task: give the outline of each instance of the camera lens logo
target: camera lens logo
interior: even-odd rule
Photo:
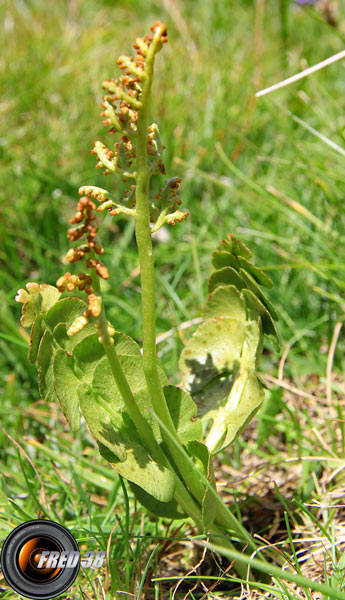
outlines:
[[[80,563],[80,554],[76,540],[66,528],[52,521],[40,520],[34,520],[22,524],[13,530],[4,542],[1,553],[1,568],[8,585],[14,590],[25,597],[37,600],[42,600],[54,598],[70,588],[78,574]]]

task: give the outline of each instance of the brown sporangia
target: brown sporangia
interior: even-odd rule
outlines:
[[[70,219],[70,223],[77,226],[70,228],[67,233],[68,239],[72,242],[79,240],[84,237],[86,243],[72,248],[67,252],[66,259],[69,263],[75,263],[81,260],[85,259],[85,255],[91,252],[98,254],[103,254],[104,250],[98,237],[97,236],[98,228],[95,222],[95,212],[96,206],[88,195],[84,195],[79,200],[77,206],[77,211],[74,216]],[[77,275],[67,272],[57,280],[57,287],[60,292],[66,291],[73,292],[76,288],[80,291],[85,291],[87,295],[88,305],[83,314],[77,317],[66,333],[70,336],[74,335],[86,326],[90,316],[97,318],[101,315],[102,302],[101,297],[96,295],[92,286],[92,277],[88,274],[81,272]],[[109,272],[103,263],[96,258],[87,258],[85,264],[88,269],[95,269],[98,276],[105,279],[109,279]]]

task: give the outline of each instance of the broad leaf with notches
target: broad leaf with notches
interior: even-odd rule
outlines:
[[[40,396],[48,402],[58,401],[73,432],[79,429],[82,414],[90,431],[97,441],[103,457],[111,463],[115,470],[133,484],[133,491],[155,512],[155,507],[164,507],[163,513],[167,516],[183,516],[173,499],[175,488],[175,476],[173,471],[153,460],[137,434],[113,379],[103,347],[99,342],[93,323],[89,324],[72,338],[66,332],[77,316],[85,310],[86,305],[81,299],[74,297],[60,298],[60,293],[53,286],[33,284],[33,293],[28,294],[23,308],[22,319],[26,326],[32,325],[29,353],[29,360],[37,363]],[[114,343],[122,368],[141,411],[147,420],[158,443],[162,442],[159,426],[152,414],[152,409],[143,371],[140,350],[135,341],[122,333],[117,332],[114,337]],[[201,422],[195,418],[196,407],[190,395],[177,388],[170,386],[164,372],[160,370],[160,378],[174,422],[182,443],[200,439],[202,434]]]
[[[255,414],[264,399],[264,384],[257,372],[258,363],[262,352],[263,336],[267,335],[279,349],[278,337],[274,321],[278,319],[277,313],[260,286],[272,287],[272,281],[263,271],[250,262],[251,251],[230,233],[227,237],[221,241],[212,256],[212,262],[215,269],[209,280],[209,294],[203,311],[203,321],[182,351],[179,364],[184,389],[190,393],[198,406],[198,415],[204,423],[206,434],[205,442],[211,453],[217,452],[229,445]]]

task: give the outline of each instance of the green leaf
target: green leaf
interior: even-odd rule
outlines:
[[[199,469],[205,476],[214,490],[216,490],[216,483],[211,456],[206,445],[197,441],[193,441],[188,443],[187,447],[190,454],[197,459]],[[209,530],[214,520],[217,509],[217,499],[208,486],[205,486],[204,495],[202,501],[202,517],[205,533]]]
[[[212,263],[215,269],[221,269],[225,267],[232,267],[238,271],[240,264],[236,256],[233,255],[226,251],[215,251],[212,255]]]
[[[174,386],[168,386],[163,388],[164,393],[171,416],[180,441],[183,444],[193,440],[201,440],[203,432],[201,420],[196,418],[197,411],[197,407],[191,396],[181,389]]]
[[[195,397],[196,401],[202,405],[204,414],[201,419],[208,424],[213,421],[212,426],[207,434],[206,443],[211,453],[218,452],[231,444],[234,440],[242,431],[254,416],[265,398],[264,387],[254,371],[239,374],[236,379],[223,378],[222,381],[215,381],[207,388],[201,392]]]
[[[253,310],[261,317],[262,327],[265,334],[273,336],[273,341],[275,344],[277,351],[279,351],[279,342],[278,333],[271,315],[270,313],[264,305],[255,294],[249,290],[245,289],[242,292],[246,300],[249,307]]]
[[[83,374],[83,379],[91,383],[94,370],[100,360],[102,360],[105,356],[104,347],[98,340],[98,334],[96,333],[92,333],[77,343],[74,348],[73,354],[79,368]],[[118,355],[129,355],[140,356],[140,349],[134,340],[120,332],[116,332],[114,336],[114,346]],[[80,336],[84,330],[83,330],[71,338],[76,338]],[[53,332],[55,337],[56,328]],[[96,329],[92,326],[93,332]],[[112,381],[112,385],[114,385],[114,381]],[[86,331],[87,327],[84,328]],[[66,334],[67,338],[70,339]]]
[[[142,358],[139,352],[139,355],[118,355],[119,361],[135,399],[141,411],[151,428],[157,442],[161,443],[162,440],[159,426],[152,413],[152,406],[149,392],[146,387],[146,381],[142,366]],[[103,398],[104,402],[113,407],[117,407],[117,411],[123,411],[125,407],[122,397],[115,383],[106,357],[98,363],[98,364],[93,374],[92,387],[99,399]],[[159,369],[160,381],[163,386],[169,384],[164,372]]]
[[[155,439],[160,445],[163,441],[159,424],[157,420],[154,416],[153,411],[150,394],[147,388],[145,388],[136,391],[133,395],[140,411],[149,425],[153,433]]]
[[[81,410],[91,432],[100,444],[108,450],[102,451],[102,455],[111,462],[114,469],[121,475],[130,481],[138,485],[155,498],[161,502],[169,502],[173,499],[175,488],[175,476],[170,470],[156,463],[151,457],[147,451],[138,441],[133,425],[128,416],[126,420],[130,425],[125,422],[122,415],[121,406],[101,396],[95,390],[80,384],[78,391]],[[102,372],[104,375],[104,368],[102,364]]]
[[[224,267],[217,270],[210,277],[208,286],[209,288],[209,293],[211,293],[220,285],[228,285],[232,284],[239,290],[246,286],[245,280],[240,276],[234,268],[230,267]]]
[[[38,284],[26,284],[32,286],[29,289],[29,294],[22,289],[22,295],[25,294],[27,295],[27,301],[24,303],[22,308],[21,323],[24,327],[29,327],[33,322],[36,317],[41,311],[41,304],[42,300]]]
[[[222,374],[235,374],[239,368],[242,350],[246,329],[246,321],[232,318],[219,318],[206,321],[200,325],[181,353],[180,362],[180,369],[184,388],[194,394],[202,389],[215,378]]]
[[[171,519],[185,519],[187,515],[183,511],[178,504],[174,499],[169,502],[162,502],[158,500],[154,497],[146,492],[139,486],[129,481],[130,488],[137,499],[143,506],[157,516],[166,518]]]
[[[233,234],[228,234],[228,237],[220,242],[217,247],[217,251],[212,254],[212,261],[215,268],[219,269],[227,266],[236,268],[237,270],[241,267],[248,272],[262,285],[269,288],[273,286],[272,279],[259,268],[254,265],[248,260],[252,255],[251,251],[239,240]]]
[[[22,309],[21,323],[25,327],[29,327],[33,322],[38,314],[47,312],[57,301],[61,294],[55,287],[47,284],[40,284],[31,282],[26,285],[27,290],[19,290],[16,300],[24,303]]]
[[[53,329],[53,335],[56,342],[60,347],[71,353],[73,353],[76,346],[84,339],[90,336],[95,334],[95,328],[93,323],[89,323],[80,331],[76,334],[72,336],[67,336],[67,325],[66,321],[57,324]]]
[[[233,268],[241,273],[241,268],[248,273],[250,273],[258,283],[267,287],[271,288],[273,284],[272,280],[260,269],[254,265],[242,256],[236,256],[227,252],[223,251],[215,251],[212,255],[212,264],[216,270],[220,270],[229,267]]]
[[[223,317],[232,317],[241,320],[246,320],[246,304],[240,293],[235,287],[234,285],[226,285],[228,286],[220,285],[209,296],[204,309],[204,319]]]
[[[246,314],[249,310],[247,317],[252,318],[260,316],[262,323],[263,333],[270,336],[273,336],[272,341],[279,352],[279,343],[278,334],[271,314],[261,300],[250,290],[243,288],[240,294],[234,285],[224,285],[217,282],[218,284],[209,296],[204,309],[204,316],[205,320],[208,318],[226,316],[231,316],[241,319],[246,319]],[[230,268],[221,270],[227,272]],[[214,273],[220,273],[219,270]]]
[[[262,352],[264,333],[270,336],[277,343],[277,333],[273,320],[279,318],[276,311],[259,286],[272,287],[272,281],[264,272],[249,261],[251,254],[250,250],[231,233],[218,244],[216,252],[212,253],[212,263],[216,270],[211,276],[209,282],[209,294],[204,310],[204,323],[200,325],[182,352],[179,364],[184,388],[190,391],[198,407],[198,413],[208,431],[206,441],[208,448],[213,452],[218,451],[230,443],[255,413],[264,399],[264,385],[255,371]]]
[[[149,494],[161,502],[169,502],[173,499],[175,491],[175,476],[172,471],[157,464],[143,447],[138,444],[127,447],[127,459],[123,462],[119,462],[111,463],[114,469],[121,475],[131,482],[136,484]]]
[[[124,426],[122,416],[122,409],[121,405],[113,403],[97,393],[94,389],[82,384],[77,389],[80,402],[80,406],[82,413],[91,432],[95,439],[100,442],[105,446],[115,455],[117,460],[124,461],[127,456],[124,436],[120,433],[120,428]]]
[[[241,361],[238,371],[233,378],[231,387],[227,397],[221,408],[217,410],[213,410],[213,414],[209,411],[204,415],[204,419],[208,419],[212,418],[213,422],[206,439],[206,444],[211,452],[215,452],[219,451],[231,443],[235,438],[239,434],[256,412],[264,399],[264,389],[262,384],[255,372],[255,365],[257,358],[257,352],[260,345],[260,331],[257,323],[253,321],[247,324],[241,355]]]
[[[83,300],[73,297],[68,297],[57,301],[54,305],[50,307],[46,314],[40,313],[36,318],[32,326],[29,357],[33,363],[37,353],[37,363],[39,374],[41,396],[49,401],[53,401],[55,397],[53,383],[52,366],[55,351],[60,348],[75,356],[76,362],[74,367],[81,370],[84,374],[86,379],[91,378],[95,365],[104,355],[103,345],[99,343],[95,330],[94,323],[90,323],[73,337],[67,336],[67,330],[79,314],[85,310],[86,305]],[[113,339],[118,354],[124,354],[140,356],[140,348],[131,338],[117,331]],[[49,307],[49,299],[44,298],[43,308]]]
[[[60,299],[61,293],[56,287],[46,284],[40,284],[41,304],[41,310],[44,314]]]
[[[252,257],[252,253],[246,245],[232,234],[228,233],[226,239],[221,240],[217,246],[217,250],[222,251],[226,251],[233,254],[242,256],[248,259]]]
[[[41,338],[43,334],[42,319],[43,321],[43,314],[39,313],[36,317],[32,325],[30,337],[29,349],[28,354],[28,358],[31,363],[35,363],[37,356],[38,349]]]
[[[66,298],[59,301],[43,316],[35,321],[32,332],[32,347],[31,354],[34,355],[34,348],[41,333],[43,334],[39,347],[37,358],[37,363],[39,375],[39,386],[41,397],[49,401],[59,400],[65,415],[72,430],[78,429],[79,425],[78,397],[75,390],[80,381],[91,383],[96,366],[102,359],[106,360],[103,345],[99,343],[93,323],[89,324],[82,330],[72,337],[67,336],[67,329],[78,315],[85,309],[85,303],[77,298]],[[130,353],[136,363],[141,362],[140,350],[137,344],[130,338],[117,331],[114,337],[116,351]],[[108,388],[114,388],[114,382],[109,368],[106,368]],[[145,385],[142,370],[139,370],[143,387]],[[137,364],[133,367],[137,371]],[[132,357],[127,357],[130,362]],[[128,368],[132,368],[132,362]],[[163,377],[163,383],[167,382]]]
[[[130,337],[120,332],[116,332],[114,336],[114,342],[117,354],[120,355],[137,356],[141,356],[140,349],[139,345]]]
[[[92,385],[95,392],[110,401],[124,407],[122,398],[114,383],[113,377],[108,365],[108,361],[105,357],[96,367]],[[140,390],[146,389],[146,381],[142,365],[142,360],[141,356],[131,355],[133,356],[119,355],[119,361],[131,389],[134,394]],[[167,385],[168,381],[164,372],[159,368],[160,381],[162,385]]]
[[[58,399],[71,429],[77,430],[80,422],[79,405],[91,432],[98,442],[102,453],[109,459],[117,472],[144,490],[148,497],[152,497],[159,503],[167,503],[166,509],[182,517],[174,503],[170,504],[173,499],[175,486],[175,476],[173,472],[154,461],[148,452],[141,444],[132,422],[124,409],[123,401],[114,381],[103,347],[99,342],[92,323],[71,338],[67,334],[67,330],[74,321],[85,309],[86,304],[78,298],[65,298],[50,306],[46,298],[44,303],[34,285],[34,293],[27,319],[38,313],[33,326],[30,350],[30,359],[35,360],[36,352],[41,396],[48,401]],[[146,413],[152,420],[150,400],[147,390],[139,346],[130,338],[118,332],[114,335],[114,343],[122,367],[133,392],[145,406]],[[181,418],[181,434],[183,439],[189,439],[199,435],[201,424],[197,422],[187,423]],[[186,411],[184,416],[195,415],[195,405],[187,395],[179,391],[180,404]],[[163,371],[159,370],[161,385],[166,386],[168,381]],[[42,306],[47,310],[46,314],[38,312]],[[156,422],[156,437],[160,436],[159,428]],[[26,291],[22,297],[29,302]]]
[[[273,305],[251,275],[243,269],[241,268],[239,272],[242,278],[244,279],[246,283],[245,287],[254,293],[262,303],[266,306],[267,310],[271,313],[273,319],[279,320],[279,316]]]
[[[229,444],[242,429],[259,407],[264,397],[263,387],[255,373],[255,366],[260,340],[260,330],[257,322],[224,317],[206,321],[196,331],[181,354],[180,365],[182,380],[186,389],[190,390],[198,407],[198,414],[210,429],[206,442],[211,451],[217,451]]]
[[[73,355],[79,369],[82,373],[84,381],[91,383],[94,371],[97,365],[105,356],[104,347],[98,340],[98,334],[92,334],[85,338],[76,345],[74,349]]]
[[[60,347],[65,348],[72,351],[75,344],[87,334],[87,332],[80,332],[79,337],[71,342],[67,341],[66,326],[69,327],[76,317],[81,311],[85,309],[86,304],[81,300],[77,298],[64,298],[53,305],[43,317],[41,331],[44,331],[39,347],[37,358],[37,365],[39,376],[39,388],[41,397],[49,401],[55,401],[55,394],[53,382],[53,360],[55,351]]]
[[[222,425],[224,425],[224,437],[219,436],[217,444],[214,445],[209,442],[212,428],[206,442],[212,451],[218,452],[233,442],[237,435],[239,435],[255,415],[264,400],[265,394],[263,387],[254,370],[252,371],[243,373],[234,384],[225,406],[225,413],[222,418]],[[239,391],[237,391],[236,383],[238,385]]]
[[[228,374],[216,376],[202,388],[192,396],[197,404],[198,414],[202,421],[209,424],[210,421],[213,421],[222,409],[231,391],[231,389],[236,375],[235,372],[232,376]]]
[[[262,270],[254,265],[242,256],[239,256],[238,259],[242,268],[248,273],[250,273],[257,282],[265,287],[269,288],[273,288],[273,283],[269,276]]]
[[[67,297],[60,300],[50,308],[45,316],[45,322],[48,327],[53,331],[58,324],[62,323],[66,324],[66,329],[68,329],[79,314],[86,309],[86,303],[82,300],[78,298],[74,297]]]
[[[180,441],[183,444],[191,440],[198,440],[202,438],[203,428],[200,419],[196,419],[197,409],[196,405],[191,396],[181,389],[174,386],[165,386],[163,389],[169,410]],[[149,392],[146,388],[135,392],[134,397],[141,412],[150,426],[156,440],[159,444],[163,441],[159,425],[154,415]]]
[[[46,330],[41,340],[38,351],[37,360],[37,364],[39,383],[39,389],[41,398],[48,402],[53,402],[55,399],[55,392],[53,382],[53,372],[52,367],[54,348],[53,341],[53,337],[49,330]]]
[[[104,347],[98,340],[98,334],[94,333],[85,338],[75,345],[73,354],[77,362],[78,368],[83,372],[83,379],[91,383],[95,367],[105,356]],[[129,355],[140,356],[140,349],[134,340],[120,332],[116,332],[114,336],[114,346],[118,355]],[[78,334],[72,338],[80,336]],[[114,381],[112,379],[112,385],[114,385]]]
[[[68,356],[64,350],[59,349],[54,353],[53,366],[53,371],[54,389],[68,423],[72,431],[77,431],[80,427],[79,399],[77,393],[77,388],[80,384],[80,380],[74,373],[74,360],[72,356]]]

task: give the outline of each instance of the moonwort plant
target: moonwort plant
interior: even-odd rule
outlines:
[[[230,234],[220,242],[212,257],[214,270],[209,280],[209,293],[203,312],[203,321],[183,349],[180,359],[181,384],[173,387],[157,363],[156,348],[154,264],[151,235],[166,224],[173,225],[189,215],[180,209],[179,187],[181,181],[177,176],[167,180],[153,198],[150,192],[150,178],[166,175],[162,159],[163,147],[157,123],[147,124],[155,57],[167,39],[167,27],[158,21],[149,35],[135,40],[136,57],[120,56],[117,62],[122,72],[118,79],[104,81],[103,122],[117,138],[112,150],[98,140],[91,151],[97,158],[97,168],[103,168],[105,174],[120,173],[128,188],[123,199],[117,200],[112,192],[93,186],[80,187],[76,213],[70,221],[69,240],[77,243],[67,252],[68,263],[83,263],[83,268],[76,274],[68,272],[58,279],[56,286],[29,282],[24,290],[19,290],[16,300],[23,303],[21,323],[31,327],[29,361],[37,363],[40,395],[48,402],[58,400],[72,431],[79,429],[81,414],[98,444],[101,454],[128,483],[137,499],[155,514],[171,518],[191,517],[201,532],[209,535],[211,540],[227,532],[227,537],[221,542],[230,549],[235,539],[251,553],[257,548],[254,540],[217,495],[211,456],[231,443],[259,408],[264,396],[264,385],[257,372],[264,334],[276,338],[275,321],[277,314],[261,288],[273,285],[267,275],[250,261],[251,253],[243,243]],[[140,264],[142,317],[142,355],[138,344],[108,321],[102,297],[100,280],[109,278],[108,268],[99,259],[105,251],[97,235],[96,211],[116,216],[121,213],[135,219],[135,232]],[[83,298],[61,294],[77,290],[87,295],[86,303]],[[238,563],[236,568],[243,577],[247,568]]]

